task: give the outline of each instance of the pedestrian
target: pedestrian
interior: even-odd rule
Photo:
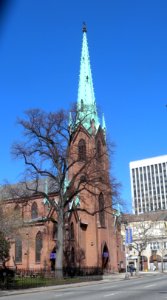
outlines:
[[[132,267],[130,264],[129,269],[131,276],[133,276],[133,265]]]
[[[157,266],[153,265],[153,271],[156,271],[156,267]]]

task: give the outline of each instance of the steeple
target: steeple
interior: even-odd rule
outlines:
[[[78,115],[77,118],[77,122],[80,123],[81,122],[84,127],[91,133],[92,133],[92,128],[93,126],[97,132],[99,125],[99,124],[94,91],[93,84],[91,68],[89,54],[87,38],[87,30],[86,25],[84,22],[82,30],[83,32],[82,48],[81,55],[80,68],[79,83],[78,92],[77,107],[77,111]]]
[[[102,127],[105,138],[106,138],[106,126],[104,114],[103,112],[102,119]]]
[[[103,112],[102,119],[102,128],[105,132],[106,128],[106,126],[104,114]]]

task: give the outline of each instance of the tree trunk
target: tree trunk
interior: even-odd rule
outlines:
[[[138,274],[140,270],[140,258],[141,256],[139,252],[137,260],[137,265],[136,274]]]
[[[59,212],[58,217],[58,233],[57,237],[56,252],[56,264],[55,273],[55,277],[59,278],[63,278],[63,250],[64,232],[64,225],[63,214],[63,210]]]

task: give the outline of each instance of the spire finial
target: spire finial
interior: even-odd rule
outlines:
[[[82,30],[83,32],[87,32],[86,23],[84,21],[83,24]]]

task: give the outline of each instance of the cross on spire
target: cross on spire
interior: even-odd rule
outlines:
[[[83,32],[87,32],[86,23],[84,21],[83,24],[82,30]]]

